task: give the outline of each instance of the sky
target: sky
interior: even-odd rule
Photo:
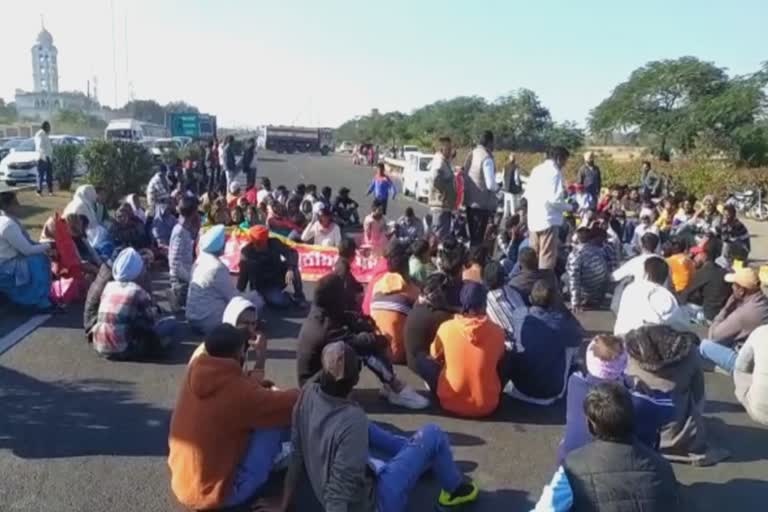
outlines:
[[[16,2],[0,31],[0,97],[11,102],[16,88],[32,90],[31,48],[40,29],[42,15],[59,51],[60,90],[86,90],[88,80],[97,79],[99,102],[114,107],[131,99],[184,100],[218,117],[220,126],[253,126],[276,123],[334,126],[371,110],[409,112],[430,102],[462,95],[478,95],[490,100],[522,87],[535,91],[557,121],[572,120],[583,126],[590,111],[635,69],[650,61],[692,55],[726,68],[733,74],[751,73],[768,59],[765,31],[768,3],[764,0],[703,1],[699,0],[646,0],[642,2],[607,0],[486,0],[480,3],[461,0],[389,0],[385,2],[334,0],[37,0],[33,2]]]

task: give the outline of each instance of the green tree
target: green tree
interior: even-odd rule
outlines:
[[[170,102],[163,107],[166,113],[199,113],[199,109],[196,107],[183,101],[173,101],[175,102]]]
[[[18,117],[14,102],[7,104],[5,102],[1,97],[0,100],[0,123],[13,123],[17,121]]]
[[[159,124],[165,124],[165,110],[159,103],[153,100],[132,100],[124,105],[121,111],[127,116],[139,120]]]
[[[610,96],[591,111],[589,123],[590,129],[594,134],[637,130],[643,135],[655,137],[658,152],[667,153],[671,146],[685,151],[691,148],[700,125],[696,121],[697,109],[701,103],[720,95],[728,89],[729,81],[725,71],[711,63],[701,61],[693,57],[683,57],[675,60],[653,61],[634,71],[627,80],[616,87]]]
[[[73,144],[60,144],[54,146],[53,163],[53,174],[61,190],[67,191],[71,189],[71,186],[74,179],[76,169],[79,163],[80,146]]]

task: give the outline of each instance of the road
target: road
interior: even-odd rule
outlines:
[[[169,490],[169,475],[166,463],[168,422],[188,356],[201,339],[188,333],[178,351],[162,363],[112,363],[97,358],[82,337],[82,312],[76,309],[53,317],[0,357],[0,510],[21,512],[154,511],[180,510]],[[373,419],[407,433],[430,421],[449,431],[459,465],[480,483],[484,492],[474,511],[528,511],[551,474],[564,419],[563,403],[547,408],[529,406],[505,399],[499,412],[487,420],[471,421],[447,417],[433,409],[416,413],[392,408],[379,400],[374,379],[366,372],[355,395]],[[763,511],[768,490],[768,431],[751,422],[735,401],[729,379],[721,374],[707,374],[708,425],[719,442],[733,452],[732,459],[713,468],[674,467],[696,511],[722,511],[737,504],[738,511]],[[291,187],[300,182],[350,188],[365,210],[369,202],[361,197],[373,173],[370,168],[352,166],[348,158],[337,156],[326,157],[269,155],[262,157],[261,175]],[[267,323],[271,342],[267,372],[281,388],[295,385],[295,339],[303,319],[270,314]],[[431,510],[437,492],[433,480],[427,476],[418,487],[409,510]],[[613,327],[609,313],[587,313],[581,319],[590,332],[598,332]],[[29,319],[0,308],[0,338]],[[421,216],[426,208],[401,197],[391,205],[390,216],[395,217],[411,204]],[[420,390],[422,385],[404,367],[397,371]],[[762,257],[768,254],[763,243]]]

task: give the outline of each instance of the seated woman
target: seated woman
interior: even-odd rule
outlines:
[[[160,355],[170,349],[177,339],[178,322],[172,317],[158,319],[159,310],[148,293],[136,282],[144,272],[144,262],[138,252],[132,248],[126,248],[115,258],[112,269],[113,281],[106,285],[101,295],[96,323],[91,332],[92,345],[99,354],[113,360],[136,360]]]
[[[461,313],[440,325],[431,348],[431,358],[420,358],[418,363],[419,373],[436,396],[444,409],[459,416],[470,417],[484,417],[494,412],[499,403],[502,385],[499,373],[505,350],[503,330],[491,321],[486,314],[487,291],[484,285],[471,281],[465,281],[460,293]]]
[[[192,327],[206,335],[221,323],[224,311],[233,297],[240,295],[231,276],[227,267],[218,258],[223,254],[225,246],[225,226],[216,224],[200,236],[198,247],[199,253],[193,266],[186,307],[186,318]],[[263,301],[257,292],[253,292],[245,297],[259,307],[263,306]]]
[[[404,331],[406,320],[419,293],[418,287],[410,281],[408,263],[409,265],[408,245],[395,239],[390,242],[385,255],[388,271],[373,284],[372,299],[370,303],[370,313],[380,331],[384,334],[389,344],[392,363],[404,363],[406,359],[405,352]]]
[[[16,305],[33,308],[37,310],[46,310],[52,306],[49,297],[51,282],[51,265],[48,257],[49,247],[47,243],[35,244],[15,216],[20,207],[14,191],[0,192],[0,293]]]
[[[337,247],[341,241],[341,231],[338,225],[333,220],[333,215],[330,208],[324,206],[319,212],[317,220],[314,220],[306,227],[301,236],[301,241],[303,242],[326,247]]]
[[[88,219],[88,227],[86,231],[87,239],[90,245],[103,257],[109,257],[112,253],[112,247],[106,226],[101,223],[100,210],[97,191],[92,185],[82,185],[76,189],[72,199],[63,210],[62,216],[66,217],[71,214],[82,215]]]
[[[81,215],[69,214],[63,219],[67,227],[67,231],[71,238],[77,251],[79,268],[84,277],[83,290],[95,279],[102,261],[97,252],[88,244],[86,234],[88,223],[87,217]],[[52,216],[45,222],[39,241],[55,245],[56,237],[56,217]],[[52,272],[57,277],[69,277],[67,268],[62,268],[60,260],[56,257],[52,257]]]

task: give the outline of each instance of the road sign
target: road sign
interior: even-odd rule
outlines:
[[[172,136],[179,136],[195,138],[199,137],[200,133],[200,129],[199,114],[193,113],[170,113],[170,130]]]

